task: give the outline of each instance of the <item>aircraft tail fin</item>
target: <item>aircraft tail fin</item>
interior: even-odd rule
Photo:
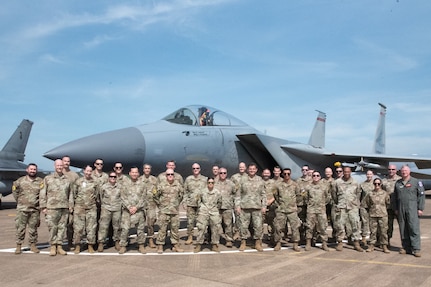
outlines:
[[[320,148],[324,148],[325,146],[325,133],[326,117],[326,113],[316,110],[318,113],[314,127],[310,136],[308,144],[314,147]]]
[[[380,109],[380,114],[375,136],[373,149],[373,153],[380,154],[385,154],[386,150],[386,141],[385,126],[386,106],[381,103],[378,103],[381,108]]]
[[[20,161],[24,161],[25,151],[30,134],[32,128],[33,122],[24,118],[3,148],[0,152],[0,158],[4,159]]]

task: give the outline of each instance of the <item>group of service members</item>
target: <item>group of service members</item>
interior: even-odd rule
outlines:
[[[16,230],[16,254],[20,254],[27,226],[31,252],[39,253],[37,246],[37,229],[40,224],[40,213],[44,214],[50,236],[50,255],[67,255],[62,245],[66,233],[70,250],[77,254],[81,252],[81,241],[85,235],[89,253],[104,252],[108,235],[121,255],[127,251],[130,228],[136,227],[138,251],[145,254],[148,248],[157,248],[158,254],[163,252],[169,226],[173,252],[182,252],[179,234],[179,211],[182,203],[187,212],[187,234],[186,245],[192,245],[195,225],[197,230],[194,252],[200,252],[207,236],[212,251],[219,252],[220,237],[224,239],[226,247],[231,248],[236,240],[240,240],[239,251],[245,251],[249,237],[254,238],[254,249],[263,252],[264,224],[267,223],[267,236],[275,251],[279,251],[290,226],[293,251],[300,251],[299,243],[305,242],[305,250],[310,251],[313,242],[320,239],[323,250],[328,251],[327,221],[331,223],[337,251],[342,251],[344,246],[343,240],[347,237],[357,251],[372,252],[377,245],[387,254],[392,235],[394,218],[398,219],[402,244],[399,253],[421,257],[419,220],[424,208],[424,191],[422,183],[411,176],[409,166],[402,166],[400,177],[394,164],[388,166],[388,175],[383,179],[368,171],[366,182],[359,183],[351,177],[351,167],[336,165],[335,179],[331,167],[326,168],[324,178],[306,165],[302,167],[302,176],[295,180],[291,179],[291,168],[274,167],[272,178],[270,169],[264,169],[259,176],[256,164],[239,163],[238,171],[229,178],[227,168],[214,166],[210,177],[203,176],[199,163],[192,164],[192,174],[185,179],[175,171],[175,161],[167,161],[166,170],[156,177],[151,174],[151,165],[144,163],[142,176],[138,167],[131,167],[128,176],[123,174],[122,162],[117,162],[110,173],[103,172],[103,159],[96,159],[93,167],[85,166],[82,177],[70,170],[70,158],[66,156],[54,162],[55,171],[43,179],[36,176],[38,166],[32,163],[27,166],[27,174],[14,182],[12,190],[17,203]],[[159,229],[156,237],[154,230],[156,223]],[[113,231],[109,234],[110,225]]]

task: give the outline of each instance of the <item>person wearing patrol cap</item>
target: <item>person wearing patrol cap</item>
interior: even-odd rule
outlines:
[[[394,211],[398,219],[401,240],[402,242],[402,247],[399,252],[401,254],[405,254],[407,253],[412,254],[416,257],[421,257],[420,223],[419,218],[423,213],[425,202],[424,187],[421,181],[410,176],[410,168],[406,165],[401,168],[401,178],[396,182],[392,202]]]

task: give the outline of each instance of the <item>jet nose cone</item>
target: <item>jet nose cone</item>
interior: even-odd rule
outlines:
[[[43,156],[52,160],[58,159],[66,155],[71,157],[71,165],[77,167],[83,167],[86,165],[92,165],[97,158],[103,159],[105,163],[105,167],[113,165],[116,162],[127,162],[129,166],[134,165],[138,166],[143,163],[145,155],[145,139],[141,132],[136,128],[130,127],[132,128],[127,128],[98,134],[86,137],[66,143],[47,152]]]

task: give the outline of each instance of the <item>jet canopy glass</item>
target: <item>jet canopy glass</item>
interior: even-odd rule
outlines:
[[[165,117],[162,119],[173,123],[186,125],[203,126],[246,126],[246,123],[245,123],[231,115],[219,110],[213,108],[208,106],[196,105],[192,105],[185,107],[181,108]]]

